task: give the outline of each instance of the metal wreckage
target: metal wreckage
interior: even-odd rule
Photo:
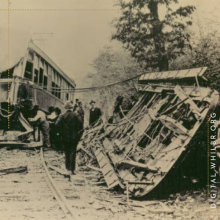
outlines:
[[[190,145],[191,140],[196,134],[210,112],[215,109],[218,103],[219,95],[217,91],[213,90],[206,86],[206,80],[203,76],[207,68],[196,68],[185,70],[151,73],[141,76],[138,81],[140,95],[139,99],[127,114],[117,123],[104,123],[85,131],[80,146],[80,150],[86,159],[87,166],[94,169],[99,169],[102,173],[109,189],[120,188],[134,197],[142,197],[146,195],[159,187],[164,180],[169,178],[168,174],[179,167],[194,146]]]

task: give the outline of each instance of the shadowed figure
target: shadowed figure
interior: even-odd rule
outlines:
[[[76,151],[80,136],[79,137],[80,123],[79,116],[77,112],[73,112],[73,106],[71,102],[67,102],[65,105],[66,112],[64,114],[60,115],[56,123],[56,126],[60,128],[62,131],[62,138],[65,154],[65,161],[66,169],[72,173],[73,174],[75,174],[76,156]]]

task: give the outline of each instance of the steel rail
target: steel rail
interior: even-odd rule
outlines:
[[[66,215],[67,219],[70,220],[76,220],[80,219],[80,217],[75,215],[73,210],[71,206],[69,205],[67,200],[63,194],[57,186],[50,173],[48,169],[44,158],[43,149],[41,148],[40,152],[41,156],[42,164],[43,162],[44,169],[48,178],[50,185],[54,195],[58,202],[60,206]]]

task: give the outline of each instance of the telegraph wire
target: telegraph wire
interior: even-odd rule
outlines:
[[[42,84],[37,84],[29,85],[33,87],[36,85],[40,87],[39,89],[43,89],[49,92],[67,93],[74,92],[87,92],[95,90],[103,89],[113,87],[113,86],[126,83],[140,77],[141,76],[152,72],[146,72],[141,74],[140,74],[125,80],[114,83],[109,84],[101,86],[88,87],[80,88],[76,88],[70,89],[66,88],[50,87],[50,90],[49,90],[45,87],[41,87],[44,85]],[[216,66],[218,67],[209,68],[207,71],[213,72],[218,71],[220,70],[220,66]]]
[[[73,92],[81,91],[79,92],[94,90],[102,89],[111,87],[116,85],[123,84],[125,83],[133,80],[140,77],[141,76],[146,74],[150,72],[146,72],[141,74],[140,74],[125,80],[114,83],[109,84],[101,86],[88,87],[82,88],[78,88],[70,89],[66,88],[50,87],[51,89],[51,91],[56,91],[54,92],[60,91],[64,91],[68,92],[75,91]],[[40,86],[43,86],[43,84],[36,84],[34,83],[35,84],[29,86],[33,86],[36,85],[42,87]],[[46,88],[44,87],[41,88],[44,88],[46,91]],[[47,91],[49,91],[48,89]]]

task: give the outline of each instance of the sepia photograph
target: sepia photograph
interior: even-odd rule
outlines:
[[[220,54],[220,2],[216,0],[52,0],[0,0],[0,191],[0,219],[5,220],[152,220],[220,220]]]

